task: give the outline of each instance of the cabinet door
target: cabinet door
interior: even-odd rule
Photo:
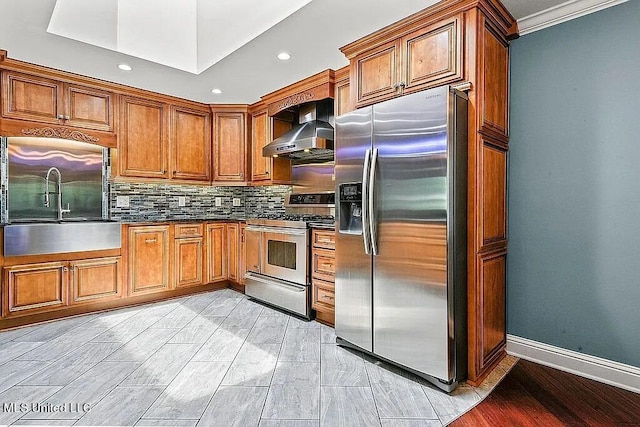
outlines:
[[[50,311],[67,306],[68,268],[66,263],[57,262],[13,266],[4,268],[3,297],[3,317],[14,317]]]
[[[245,275],[247,270],[246,267],[246,241],[245,243],[246,223],[241,223],[239,233],[240,231],[239,251],[238,249],[239,254],[238,269],[239,270],[238,275],[238,280],[240,284],[245,284]]]
[[[129,295],[135,295],[169,290],[169,226],[151,226],[149,227],[133,227],[129,228],[128,251],[129,279]]]
[[[168,159],[168,150],[166,108],[164,104],[148,100],[128,97],[123,97],[121,103],[121,115],[119,137],[120,174],[124,176],[138,177],[165,178],[170,177],[167,171]]]
[[[214,160],[213,165],[214,177],[214,181],[245,181],[246,157],[246,113],[242,112],[215,112],[213,116],[214,118],[214,139],[213,146]]]
[[[350,90],[351,90],[350,86],[349,79],[346,79],[335,83],[334,98],[334,109],[336,117],[351,111],[353,110],[351,103]]]
[[[462,79],[462,61],[461,16],[456,16],[416,31],[402,38],[402,57],[403,57],[401,82],[405,93],[422,90]]]
[[[206,112],[173,106],[171,117],[172,178],[203,181],[210,181],[211,175],[210,171],[211,135],[210,114]]]
[[[203,283],[203,270],[202,266],[203,254],[203,237],[192,238],[174,239],[174,245],[175,287],[182,287],[200,285]]]
[[[105,258],[76,261],[70,262],[71,280],[72,304],[77,304],[119,298],[121,297],[121,284],[120,257]]]
[[[91,88],[67,84],[65,87],[66,103],[65,108],[65,124],[73,126],[96,130],[114,132],[114,104],[115,94]]]
[[[208,283],[211,283],[227,279],[227,245],[226,224],[209,224],[206,228],[206,254],[205,263],[207,267],[207,273]]]
[[[2,71],[2,78],[3,93],[2,100],[2,115],[7,118],[33,121],[58,125],[63,117],[62,92],[62,84],[56,81],[44,78],[6,71]]]
[[[367,105],[397,96],[399,92],[398,90],[400,59],[400,42],[397,40],[356,56],[351,62],[352,72],[350,80],[351,84],[355,85],[351,92],[355,94],[356,107]]]
[[[251,181],[258,181],[270,179],[271,167],[271,159],[263,156],[262,151],[263,147],[269,142],[268,139],[270,134],[269,129],[269,118],[267,114],[267,110],[262,110],[252,115],[252,160]]]
[[[234,282],[238,283],[238,258],[239,228],[238,224],[227,224],[227,234],[228,256],[228,279]]]

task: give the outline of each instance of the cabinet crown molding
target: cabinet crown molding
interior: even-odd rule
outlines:
[[[391,40],[399,38],[411,33],[423,27],[463,12],[476,8],[481,9],[497,27],[504,37],[508,39],[517,38],[518,34],[517,22],[506,8],[497,0],[443,0],[429,7],[357,40],[340,48],[341,52],[350,60],[356,56],[370,49],[385,43]]]

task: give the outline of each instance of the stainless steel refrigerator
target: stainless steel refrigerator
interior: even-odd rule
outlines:
[[[407,369],[427,379],[445,391],[452,391],[466,376],[466,259],[467,96],[446,86],[394,99],[348,113],[336,119],[335,167],[338,229],[336,240],[335,325],[338,344],[357,348]]]

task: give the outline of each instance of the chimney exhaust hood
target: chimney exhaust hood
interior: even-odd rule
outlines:
[[[333,119],[333,99],[324,100],[300,105],[299,116],[299,124],[294,126],[290,131],[263,147],[263,156],[268,157],[278,156],[302,162],[307,161],[333,160],[334,148],[334,129],[331,123]]]

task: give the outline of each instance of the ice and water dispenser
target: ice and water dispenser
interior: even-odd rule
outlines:
[[[339,185],[339,202],[340,206],[339,210],[340,214],[339,223],[339,232],[345,234],[362,234],[362,183],[358,182],[344,183]]]

